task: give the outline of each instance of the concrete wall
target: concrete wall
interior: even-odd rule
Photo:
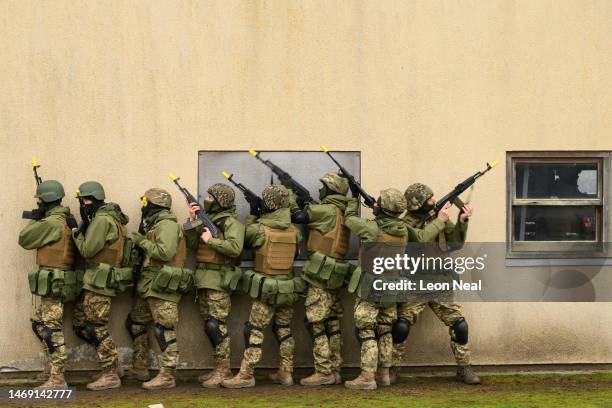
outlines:
[[[28,316],[33,308],[26,277],[35,257],[17,246],[21,210],[32,207],[33,182],[28,163],[33,155],[40,159],[42,177],[60,179],[71,193],[83,181],[95,178],[104,184],[110,199],[121,204],[133,219],[139,219],[138,197],[150,185],[168,188],[181,201],[165,175],[170,167],[195,191],[197,180],[197,150],[213,149],[313,150],[323,143],[335,150],[360,150],[363,184],[372,192],[391,185],[403,189],[410,181],[425,180],[440,192],[492,159],[502,163],[480,183],[472,200],[477,212],[471,224],[471,240],[502,242],[505,238],[505,151],[510,150],[612,150],[612,86],[612,3],[607,1],[381,1],[244,2],[240,1],[101,1],[95,2],[18,0],[0,3],[0,168],[3,180],[1,207],[0,365],[28,369],[38,368],[39,345],[30,330]],[[475,364],[612,362],[612,311],[608,304],[549,304],[466,304]],[[428,311],[414,332],[408,364],[443,364],[452,362],[446,330]],[[179,337],[185,367],[204,367],[213,362],[191,297],[182,301]],[[130,300],[125,295],[114,306],[113,330],[124,355],[130,342],[121,326]],[[95,368],[92,351],[69,334],[73,368]],[[302,327],[298,328],[298,364],[310,364],[309,343]],[[243,301],[230,321],[237,335],[247,314]],[[356,343],[347,329],[347,364],[357,364]],[[277,360],[268,338],[264,366]],[[237,363],[243,340],[235,335],[233,363]],[[345,324],[349,324],[351,299],[346,299]],[[176,208],[180,217],[187,216],[183,205]],[[75,212],[76,200],[68,199]],[[302,311],[295,326],[301,326]]]

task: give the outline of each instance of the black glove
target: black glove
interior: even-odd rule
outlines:
[[[79,210],[80,216],[82,221],[81,222],[82,224],[89,223],[89,219],[84,205],[82,203],[79,208]]]
[[[246,196],[245,198],[249,205],[250,209],[250,214],[255,216],[257,217],[261,216],[262,212],[261,198],[257,197]]]
[[[66,221],[67,225],[70,229],[78,228],[78,224],[75,218],[72,214],[71,214],[66,217]]]

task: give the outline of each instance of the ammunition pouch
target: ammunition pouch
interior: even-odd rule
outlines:
[[[151,288],[154,292],[173,294],[185,294],[190,292],[193,287],[193,273],[190,269],[165,265],[164,264],[157,272],[151,283]]]
[[[244,271],[242,290],[252,298],[272,306],[289,305],[294,303],[298,300],[300,296],[303,296],[306,288],[306,284],[299,276],[287,275],[282,275],[268,276],[252,270]]]
[[[133,271],[132,267],[114,267],[105,263],[98,264],[88,264],[83,279],[83,283],[85,288],[91,291],[109,296],[114,296],[125,291],[129,287],[133,284]]]
[[[358,292],[360,282],[361,280],[362,270],[360,266],[357,266],[352,272],[348,285],[347,290],[350,293],[360,292],[359,290]]]
[[[28,273],[28,279],[31,293],[42,297],[47,296],[59,299],[64,303],[72,301],[78,297],[82,289],[82,271],[64,270],[55,268],[37,267]]]
[[[195,272],[194,279],[195,287],[198,289],[207,289],[222,290],[227,292],[231,292],[237,289],[241,278],[242,278],[242,269],[238,267],[228,264],[224,265],[220,265],[208,263],[199,263]]]
[[[304,279],[317,285],[329,290],[334,290],[340,288],[344,285],[346,276],[351,268],[349,263],[324,254],[322,252],[316,251],[310,255],[303,267],[302,272]]]

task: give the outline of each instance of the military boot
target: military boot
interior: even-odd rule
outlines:
[[[133,367],[124,372],[124,378],[137,380],[142,382],[150,380],[150,374],[148,368],[144,367]]]
[[[351,381],[347,381],[344,383],[345,387],[349,389],[362,390],[373,390],[377,388],[377,386],[374,373],[366,372],[367,371],[362,371],[359,377]]]
[[[390,376],[390,369],[388,368],[379,367],[377,370],[375,377],[375,380],[378,386],[389,386],[391,385]]]
[[[280,384],[284,386],[292,386],[293,382],[292,373],[284,370],[280,368],[277,372],[269,374],[269,378],[273,383]]]
[[[341,374],[339,370],[335,370],[331,373],[333,373],[335,380],[334,384],[342,384],[342,378]]]
[[[459,365],[457,368],[457,372],[456,376],[458,381],[471,385],[476,385],[481,383],[480,379],[475,373],[470,365]]]
[[[300,380],[300,384],[304,386],[313,386],[328,385],[332,385],[336,384],[336,378],[333,372],[329,374],[323,374],[319,372],[316,372],[308,377],[307,377]]]
[[[45,382],[36,388],[39,389],[49,389],[62,388],[66,388],[68,387],[64,377],[64,374],[50,374],[49,377],[46,382]]]
[[[98,379],[91,383],[87,384],[86,388],[93,391],[110,389],[119,388],[121,385],[121,380],[116,373],[103,373]]]
[[[230,379],[226,379],[221,382],[221,385],[226,388],[247,388],[255,386],[255,379],[253,375],[245,374],[240,372]]]
[[[174,376],[168,372],[161,371],[151,380],[143,383],[142,386],[144,389],[151,390],[163,389],[174,388],[176,385]]]
[[[392,384],[396,383],[399,376],[400,370],[401,368],[396,366],[389,368],[389,372],[390,384]]]
[[[227,379],[231,379],[233,375],[229,367],[229,361],[224,361],[219,363],[208,377],[208,378],[201,382],[202,387],[209,388],[216,388],[220,386],[222,381]]]

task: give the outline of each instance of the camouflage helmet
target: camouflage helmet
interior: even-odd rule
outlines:
[[[34,197],[39,198],[44,202],[47,203],[59,200],[63,198],[65,194],[63,187],[58,181],[52,180],[48,180],[43,182],[37,186],[36,193]]]
[[[319,180],[332,191],[339,194],[346,195],[349,189],[348,182],[347,178],[341,176],[333,172],[328,172]]]
[[[401,213],[406,210],[406,201],[404,197],[400,191],[394,188],[388,188],[380,192],[379,200],[379,204],[382,209],[395,213]]]
[[[234,189],[230,186],[226,184],[222,183],[215,183],[209,187],[207,191],[218,203],[222,208],[229,208],[234,205],[235,195]]]
[[[98,200],[105,200],[105,193],[103,187],[99,182],[93,181],[88,181],[81,184],[78,189],[78,193],[80,197],[92,197]]]
[[[147,202],[169,209],[171,208],[172,201],[172,197],[166,190],[159,188],[151,188],[145,192],[144,196],[147,200]]]
[[[411,211],[415,211],[422,207],[425,202],[430,199],[434,195],[433,190],[429,187],[421,183],[414,183],[409,186],[405,191],[404,195],[408,205],[408,209]]]
[[[283,186],[279,184],[274,184],[264,188],[262,192],[262,197],[265,207],[270,210],[276,210],[282,208],[287,208],[289,205],[289,191]]]

